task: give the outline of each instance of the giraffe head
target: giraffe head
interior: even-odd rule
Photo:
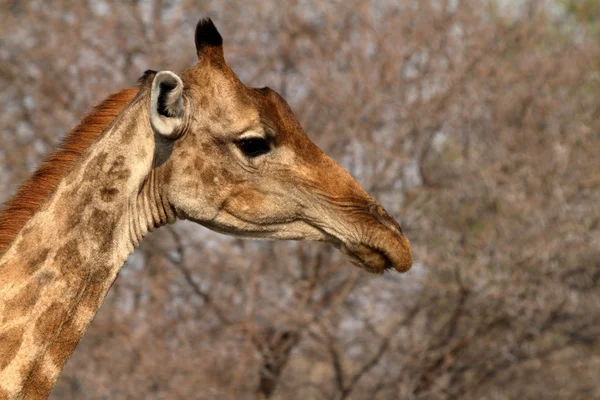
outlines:
[[[209,19],[198,22],[195,35],[198,63],[179,75],[163,70],[147,78],[150,88],[150,122],[156,137],[155,169],[164,195],[179,217],[197,222],[216,231],[242,237],[274,239],[316,240],[328,242],[341,250],[356,264],[371,272],[380,273],[387,269],[408,270],[412,262],[410,246],[399,225],[346,171],[325,154],[308,138],[284,99],[270,88],[252,88],[243,84],[225,62],[220,34]]]

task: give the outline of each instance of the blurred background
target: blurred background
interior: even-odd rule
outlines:
[[[226,60],[247,85],[272,87],[286,98],[310,137],[346,169],[399,220],[413,247],[416,263],[410,273],[372,276],[353,267],[334,249],[317,243],[240,241],[183,221],[150,234],[125,266],[52,393],[54,399],[600,399],[600,0],[347,0],[159,1],[0,1],[0,202],[4,202],[90,108],[115,90],[133,86],[145,69],[181,71],[196,62],[192,30],[200,16],[211,16],[224,36]]]

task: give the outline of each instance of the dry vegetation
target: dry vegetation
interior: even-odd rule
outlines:
[[[225,39],[227,60],[244,81],[255,86],[268,85],[286,97],[310,136],[347,169],[399,219],[412,243],[417,263],[408,275],[371,276],[352,267],[331,248],[313,243],[259,243],[234,240],[182,222],[150,235],[128,262],[54,390],[53,398],[273,399],[587,399],[600,397],[600,117],[600,37],[594,24],[547,1],[494,2],[474,0],[287,1],[223,2],[160,1],[132,2],[8,1],[0,1],[0,166],[0,201],[4,201],[90,106],[119,88],[132,85],[146,68],[180,70],[194,62],[193,27],[200,15],[212,15]]]

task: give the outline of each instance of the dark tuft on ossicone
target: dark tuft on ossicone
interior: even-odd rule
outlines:
[[[212,47],[218,47],[222,46],[223,42],[222,38],[220,34],[214,24],[210,18],[206,18],[204,19],[200,19],[196,27],[195,34],[195,40],[196,48],[199,55],[202,49],[209,46]]]
[[[157,72],[158,71],[147,69],[144,73],[138,80],[138,86],[142,86],[152,81]]]

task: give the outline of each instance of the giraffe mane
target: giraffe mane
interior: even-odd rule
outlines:
[[[134,88],[127,88],[111,95],[92,109],[76,127],[66,136],[58,149],[46,158],[40,167],[19,188],[16,193],[4,206],[0,213],[0,256],[5,252],[10,244],[27,222],[37,211],[53,192],[62,178],[67,174],[86,149],[98,138],[105,129],[117,116],[135,97],[140,89]]]

